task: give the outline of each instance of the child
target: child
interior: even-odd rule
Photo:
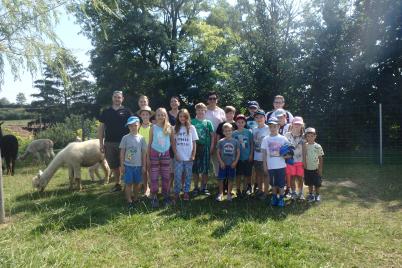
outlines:
[[[139,128],[139,134],[143,136],[146,142],[146,143],[148,147],[151,126],[150,119],[153,114],[152,109],[148,106],[143,106],[137,113],[140,117],[142,121],[142,122]],[[145,166],[145,172],[143,175],[144,181],[143,185],[144,189],[143,188],[145,196],[149,196],[149,190],[150,192],[149,185],[149,179],[148,181],[149,175],[149,166],[147,166],[147,162],[146,161],[143,165]]]
[[[121,141],[119,146],[120,150],[121,168],[121,174],[124,174],[125,188],[125,196],[128,203],[129,209],[133,208],[133,203],[137,201],[138,199],[139,188],[141,184],[142,180],[142,175],[145,171],[146,153],[146,143],[144,137],[138,134],[138,130],[140,122],[139,118],[135,116],[132,116],[128,118],[126,126],[128,126],[130,133],[124,136]],[[134,197],[132,198],[131,194],[133,191],[133,184],[134,186]]]
[[[279,109],[284,109],[285,103],[285,98],[281,95],[276,95],[274,99],[273,105],[274,109],[273,111],[268,112],[266,116],[268,121],[271,117],[276,117],[277,119],[277,115],[274,113]],[[289,111],[285,111],[286,113],[287,123],[289,123],[293,121],[293,116]]]
[[[254,113],[259,109],[259,105],[257,101],[248,101],[247,105],[248,105],[249,116],[247,118],[247,127],[248,129],[252,129],[257,127],[257,124],[255,120],[254,119]]]
[[[303,200],[303,181],[304,173],[303,164],[303,160],[304,142],[305,144],[304,135],[304,125],[303,118],[296,116],[293,120],[290,128],[290,132],[286,132],[285,136],[289,141],[290,145],[294,146],[294,156],[293,154],[294,163],[291,165],[287,163],[286,168],[287,186],[291,188],[291,198],[294,199],[298,198]],[[296,190],[296,182],[298,187],[298,193]]]
[[[228,185],[227,200],[232,202],[232,197],[231,190],[232,192],[233,181],[236,175],[236,167],[240,157],[240,147],[238,141],[232,137],[232,125],[229,123],[225,123],[223,126],[223,132],[225,137],[218,142],[217,151],[217,155],[220,166],[218,176],[219,192],[216,200],[220,202],[223,200],[223,194],[224,180],[227,179],[228,181]]]
[[[169,206],[170,202],[169,192],[170,194],[170,155],[169,150],[171,142],[173,139],[173,132],[168,120],[167,112],[165,108],[158,108],[156,111],[156,123],[151,126],[148,148],[149,154],[151,185],[151,197],[152,195],[151,203],[152,207],[159,207],[157,196],[159,186],[158,179],[159,175],[162,177],[162,193],[164,197],[164,204]]]
[[[140,109],[141,109],[146,106],[149,106],[149,100],[147,96],[143,95],[141,95],[138,100],[138,105]]]
[[[212,122],[206,119],[205,118],[207,107],[204,103],[199,103],[195,105],[196,113],[196,118],[191,120],[192,125],[196,128],[197,134],[199,138],[196,145],[197,149],[196,151],[195,160],[193,164],[194,184],[193,194],[194,196],[198,195],[200,191],[198,187],[199,185],[199,177],[202,173],[201,193],[206,195],[210,195],[207,186],[209,168],[210,158],[210,154],[213,150],[214,146],[214,132]]]
[[[239,141],[240,149],[240,158],[236,170],[236,176],[237,196],[241,197],[243,194],[250,195],[252,190],[251,185],[252,165],[253,157],[253,135],[251,130],[245,128],[247,123],[247,120],[245,116],[239,113],[236,118],[236,124],[238,129],[233,133],[233,138]],[[244,176],[245,181],[243,185],[243,192],[241,190],[241,177]],[[247,188],[245,187],[247,182]]]
[[[286,111],[282,109],[277,109],[275,113],[275,117],[277,118],[279,125],[279,134],[284,135],[288,132],[290,125],[288,122],[287,117]]]
[[[286,165],[285,160],[280,154],[280,148],[285,144],[289,142],[283,135],[279,134],[279,127],[278,120],[272,116],[268,123],[270,134],[265,137],[261,145],[261,148],[263,151],[264,171],[268,172],[269,176],[270,183],[273,189],[272,194],[272,200],[271,202],[272,206],[278,206],[283,207],[285,206],[284,197],[285,175],[285,171]]]
[[[305,178],[304,176],[305,183],[309,188],[309,192],[308,201],[313,202],[315,201],[320,202],[321,200],[319,192],[319,187],[320,189],[322,181],[323,161],[323,157],[324,153],[322,148],[319,144],[315,142],[316,136],[316,130],[310,127],[305,130],[305,136],[307,143],[305,143],[305,148],[303,157],[304,169]],[[315,197],[313,191],[313,190],[315,190]]]
[[[264,178],[267,176],[264,173],[264,168],[262,155],[261,144],[264,138],[269,135],[269,127],[265,123],[265,112],[262,110],[257,110],[254,114],[255,121],[257,122],[257,128],[252,129],[253,134],[254,152],[254,164],[256,183],[254,187],[254,194],[258,197],[262,199],[266,197],[264,193]],[[267,194],[269,187],[268,183],[265,187],[265,191]]]
[[[198,136],[195,127],[191,125],[191,120],[190,115],[187,109],[181,109],[178,114],[175,127],[175,136],[174,134],[175,141],[172,145],[175,157],[175,183],[174,187],[175,195],[175,200],[179,199],[179,195],[182,187],[182,180],[183,174],[185,177],[185,182],[183,199],[188,202],[189,198],[189,193],[191,182],[191,178],[193,162],[195,158],[196,148],[196,140],[198,140]]]

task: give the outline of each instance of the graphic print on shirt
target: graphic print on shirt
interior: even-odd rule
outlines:
[[[282,145],[281,143],[274,141],[271,140],[268,145],[269,149],[269,153],[270,157],[279,157],[280,155],[280,149]]]
[[[132,148],[128,148],[126,151],[126,160],[131,161],[133,158],[134,160],[134,157],[138,150],[136,147],[130,147]]]
[[[265,136],[261,135],[261,133],[259,132],[257,132],[254,138],[255,149],[254,150],[259,153],[261,152],[261,145],[262,141]]]
[[[240,145],[242,149],[245,149],[248,145],[248,140],[247,136],[243,135],[244,134],[240,134],[236,136],[236,138],[239,142]]]
[[[228,157],[232,157],[233,156],[235,152],[235,148],[233,144],[231,143],[226,143],[225,145],[224,143],[223,150],[223,155]]]

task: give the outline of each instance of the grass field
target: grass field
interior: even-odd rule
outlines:
[[[151,209],[148,201],[141,202],[131,213],[127,210],[121,193],[108,193],[111,187],[85,181],[85,189],[81,192],[69,192],[65,169],[59,171],[51,181],[44,193],[35,193],[31,187],[31,176],[37,172],[37,167],[18,168],[17,175],[13,177],[5,176],[6,211],[10,221],[0,228],[0,267],[153,267],[157,266],[170,267],[184,266],[211,267],[402,267],[402,181],[398,172],[400,168],[396,165],[385,166],[381,169],[372,165],[340,165],[326,163],[325,168],[325,186],[322,190],[322,204],[290,203],[283,209],[272,208],[260,200],[235,200],[231,202],[216,203],[213,197],[198,197],[188,203],[180,203],[175,207]]]

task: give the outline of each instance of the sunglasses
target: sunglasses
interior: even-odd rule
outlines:
[[[208,100],[217,100],[217,97],[209,97]]]

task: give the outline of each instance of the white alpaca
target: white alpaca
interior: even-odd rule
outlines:
[[[24,154],[17,159],[21,160],[25,159],[29,154],[31,154],[35,156],[40,163],[41,159],[42,154],[44,161],[53,159],[55,155],[53,149],[53,141],[49,139],[36,139],[38,140],[34,140],[28,145],[26,150]]]
[[[95,175],[100,181],[102,178],[99,172],[99,168],[103,167],[101,163],[96,163],[95,165],[88,167],[89,174],[91,178],[92,181],[95,181]],[[109,166],[105,158],[103,161],[103,165],[107,167],[108,170],[110,170]],[[108,184],[109,182],[110,173],[109,176],[105,181],[105,184]]]
[[[104,165],[104,154],[100,152],[99,140],[90,140],[82,142],[73,142],[67,145],[64,149],[59,152],[44,171],[39,171],[39,174],[32,179],[33,187],[38,189],[39,191],[43,191],[55,173],[62,165],[67,165],[69,172],[70,189],[74,189],[74,184],[76,184],[76,188],[80,190],[82,189],[81,180],[81,167],[90,167],[99,162],[105,173],[105,181],[109,177],[110,169]]]

